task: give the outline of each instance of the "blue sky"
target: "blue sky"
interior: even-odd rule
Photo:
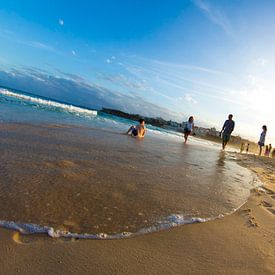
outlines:
[[[0,0],[0,69],[13,75],[12,83],[20,85],[22,78],[21,72],[31,72],[26,68],[32,68],[32,77],[43,78],[42,74],[66,78],[110,91],[104,101],[111,100],[111,96],[119,97],[121,109],[135,111],[134,105],[140,107],[140,113],[146,115],[153,104],[159,107],[159,114],[154,107],[155,115],[163,115],[166,111],[167,116],[182,121],[190,115],[194,115],[199,124],[220,127],[229,113],[233,113],[236,121],[236,133],[257,139],[263,124],[268,124],[268,141],[275,141],[275,112],[273,108],[275,101],[275,1],[260,1],[246,0],[216,1],[196,0],[192,1],[176,0],[169,1],[153,0],[113,1],[109,0],[93,1],[44,1],[6,1]],[[61,94],[56,90],[56,98]],[[50,96],[55,96],[52,89]]]

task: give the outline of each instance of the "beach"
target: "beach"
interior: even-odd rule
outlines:
[[[275,275],[275,114],[273,105],[275,101],[274,52],[275,1],[211,1],[206,0],[148,1],[56,1],[2,1],[0,11],[0,165],[0,275],[88,274],[171,275],[178,274]]]
[[[15,230],[0,229],[1,271],[5,274],[45,274],[49,273],[64,274],[86,274],[90,273],[103,274],[186,274],[233,273],[250,274],[272,274],[275,270],[274,258],[275,224],[274,216],[275,208],[274,160],[250,155],[240,155],[236,153],[212,153],[219,158],[213,178],[217,179],[214,186],[219,186],[220,175],[216,170],[221,167],[221,176],[226,178],[228,170],[237,174],[234,167],[237,165],[239,173],[247,173],[241,167],[249,168],[264,183],[264,187],[254,187],[247,202],[233,214],[216,217],[219,212],[226,213],[247,196],[246,181],[241,182],[242,175],[238,178],[227,181],[217,189],[212,189],[207,193],[208,188],[214,188],[211,184],[205,190],[202,184],[199,189],[191,189],[192,185],[181,190],[177,183],[180,173],[189,174],[192,184],[199,185],[192,173],[200,175],[196,167],[204,167],[204,162],[189,164],[185,156],[187,170],[178,170],[183,160],[176,152],[180,147],[186,154],[190,148],[194,149],[194,160],[198,158],[195,147],[200,146],[178,147],[180,143],[174,143],[166,150],[160,138],[152,141],[162,147],[167,159],[163,162],[159,147],[154,147],[150,138],[141,142],[112,132],[104,134],[103,148],[98,142],[95,147],[91,144],[102,138],[102,133],[92,129],[82,129],[78,127],[55,125],[36,125],[7,123],[1,125],[2,166],[1,188],[2,192],[7,188],[11,195],[1,207],[1,219],[25,222],[46,223],[61,230],[82,233],[98,234],[104,227],[111,237],[125,229],[138,233],[140,228],[150,228],[146,231],[125,239],[121,238],[114,240],[82,240],[78,238],[52,238],[44,234],[20,234]],[[133,140],[141,152],[141,156],[147,166],[153,161],[147,155],[146,146],[149,146],[156,168],[152,165],[145,174],[144,180],[149,185],[148,177],[158,178],[157,185],[152,184],[150,189],[138,185],[132,179],[140,179],[140,166],[131,179],[132,184],[124,190],[119,184],[120,193],[112,191],[111,183],[118,182],[116,171],[125,172],[125,179],[121,176],[122,183],[129,182],[133,163],[123,163],[123,153],[106,157],[104,149],[108,148],[108,135],[111,135],[117,151],[128,150],[133,146]],[[103,193],[115,194],[110,197],[97,198],[100,203],[104,202],[106,213],[99,208],[97,203],[87,205],[102,215],[96,220],[98,227],[91,229],[83,205],[86,200],[79,199],[78,191],[61,189],[73,183],[79,182],[89,190],[85,178],[96,178],[93,168],[96,162],[96,171],[104,171],[97,177],[106,179],[107,185],[103,185],[101,190],[91,190],[98,196]],[[193,217],[197,214],[213,218],[207,222],[170,226],[154,227],[156,219],[179,211],[178,205],[186,205],[185,210]],[[110,211],[111,205],[106,203],[117,203],[120,210],[115,222],[107,219],[115,211]],[[87,151],[87,145],[84,141],[88,142],[94,156],[93,163],[89,162],[90,154],[80,160],[78,155],[86,155],[81,146]],[[201,146],[199,154],[210,154],[207,161],[211,164],[211,152]],[[4,178],[14,181],[13,187],[2,184]],[[47,201],[58,203],[47,212]],[[175,184],[171,191],[165,187],[169,180]],[[136,158],[137,153],[132,151],[133,155],[127,153],[137,166]],[[124,138],[128,142],[121,149],[119,140]],[[112,179],[108,185],[110,172],[106,171],[106,162],[111,170]],[[186,198],[183,204],[174,189]],[[190,194],[199,190],[204,190],[195,197]],[[229,200],[220,205],[219,197]],[[144,226],[144,215],[151,226]],[[83,225],[77,217],[87,218]],[[163,174],[158,174],[158,166],[163,168]],[[244,185],[243,190],[237,189],[236,184]],[[54,179],[53,186],[49,189],[49,182]],[[132,201],[131,208],[126,206],[128,201]],[[15,165],[18,169],[7,173]],[[227,196],[222,192],[225,185]],[[235,200],[230,192],[236,193]],[[22,194],[21,189],[30,192]],[[72,194],[76,195],[77,199],[71,198]],[[62,197],[62,193],[66,192],[66,196]],[[172,150],[172,155],[166,154]],[[202,196],[206,191],[207,197]],[[159,180],[164,176],[164,181]],[[215,191],[219,196],[214,196]],[[52,213],[53,218],[48,216]]]
[[[18,233],[2,229],[0,230],[1,268],[3,274],[46,274],[50,273],[61,274],[128,274],[132,273],[137,274],[274,274],[275,267],[274,260],[274,243],[275,239],[274,228],[274,215],[263,205],[263,201],[272,201],[270,194],[254,191],[245,205],[235,213],[222,219],[206,223],[187,225],[169,230],[125,240],[105,241],[69,240],[53,239],[43,236],[19,236]],[[274,183],[272,184],[269,179],[265,178],[271,194],[270,184],[274,189]],[[261,160],[257,165],[262,166]]]

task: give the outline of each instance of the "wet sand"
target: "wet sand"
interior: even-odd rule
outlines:
[[[0,250],[1,254],[0,267],[3,274],[47,274],[51,273],[60,274],[127,274],[131,273],[138,274],[261,274],[274,274],[275,270],[275,160],[246,155],[242,155],[230,153],[226,153],[224,157],[250,169],[256,173],[264,183],[264,187],[253,191],[247,203],[235,213],[222,219],[199,224],[186,225],[171,229],[124,240],[94,241],[67,239],[54,239],[43,236],[26,236],[20,235],[16,232],[0,228]]]
[[[230,158],[216,148],[192,144],[184,145],[181,140],[147,136],[144,140],[135,139],[114,131],[81,127],[45,125],[3,124],[0,128],[0,191],[0,220],[10,221],[18,223],[29,223],[50,227],[64,232],[97,234],[115,236],[124,232],[137,233],[156,231],[160,227],[168,227],[174,223],[193,218],[212,219],[231,212],[245,202],[254,184],[252,175],[248,170],[239,166]]]
[[[207,223],[187,225],[169,230],[124,240],[109,241],[65,240],[41,237],[20,236],[16,232],[0,229],[0,250],[1,256],[0,267],[3,274],[124,274],[275,274],[275,264],[274,260],[275,254],[275,224],[274,215],[263,201],[270,202],[274,206],[274,184],[262,174],[268,186],[268,193],[255,191],[245,205],[235,213],[220,220],[212,221]],[[245,165],[255,165],[254,161],[244,161]],[[263,167],[262,162],[257,160],[259,167]]]

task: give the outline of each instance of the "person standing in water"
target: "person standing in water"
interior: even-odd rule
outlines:
[[[184,143],[187,143],[188,136],[190,135],[193,130],[194,132],[194,120],[193,116],[190,116],[188,120],[185,124],[184,129]]]
[[[220,135],[222,138],[222,149],[225,150],[225,148],[230,139],[231,135],[231,134],[234,130],[235,126],[235,122],[233,120],[233,116],[231,113],[228,117],[228,120],[226,120],[220,133]]]
[[[260,136],[259,143],[258,141],[259,149],[259,156],[261,156],[262,152],[262,148],[264,147],[265,143],[265,139],[267,130],[267,126],[265,124],[264,126],[263,124],[262,129],[263,130]]]

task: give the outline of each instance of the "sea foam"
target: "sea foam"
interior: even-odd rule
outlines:
[[[80,114],[92,116],[98,115],[96,110],[91,110],[80,107],[79,107],[72,105],[58,102],[53,100],[41,98],[23,94],[17,93],[14,92],[6,89],[0,89],[0,94],[10,97],[12,97],[23,100],[28,102],[35,103],[41,106],[48,107],[49,109],[54,108],[56,108],[65,112],[67,112],[75,114]]]
[[[110,235],[105,233],[92,234],[86,233],[73,233],[68,231],[58,230],[51,227],[28,223],[19,223],[11,221],[0,220],[0,226],[7,229],[14,230],[26,235],[33,234],[46,234],[53,238],[59,238],[61,237],[66,238],[89,239],[103,240],[118,239],[123,239],[146,234],[159,231],[166,230],[178,226],[186,224],[199,223],[206,222],[215,219],[223,217],[221,216],[213,218],[185,217],[182,215],[175,214],[168,217],[156,223],[156,225],[141,229],[136,232],[123,232],[115,234]]]

